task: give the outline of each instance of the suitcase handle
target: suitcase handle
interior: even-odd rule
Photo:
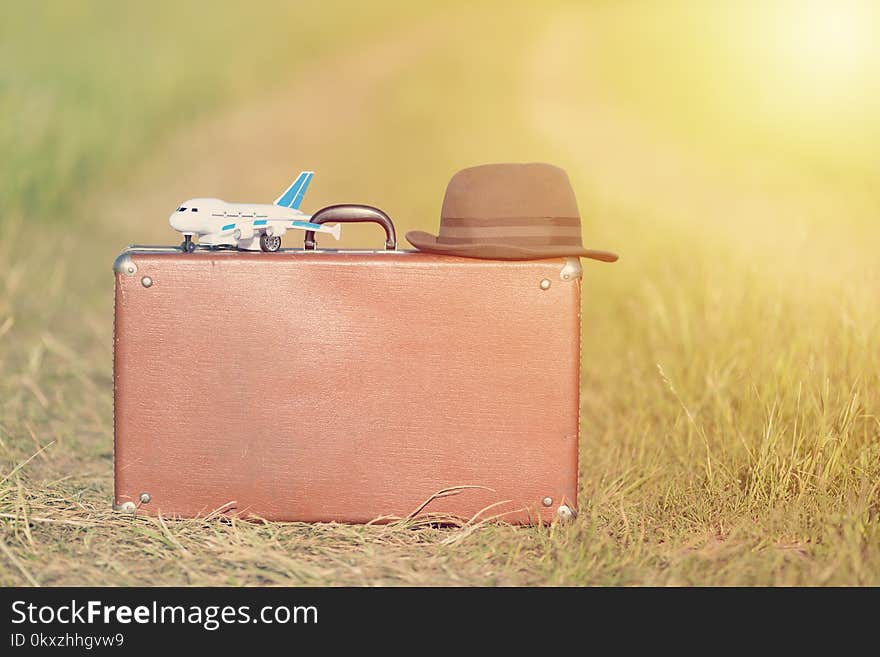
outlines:
[[[395,228],[391,219],[385,212],[374,206],[354,204],[340,204],[325,207],[319,210],[310,217],[308,221],[314,224],[321,224],[329,222],[348,223],[373,222],[379,224],[384,230],[386,235],[385,246],[386,250],[395,250],[397,245]],[[315,231],[309,231],[305,233],[304,249],[313,251],[316,247]]]

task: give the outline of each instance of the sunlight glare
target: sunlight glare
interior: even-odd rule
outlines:
[[[790,81],[799,80],[800,85],[807,85],[824,94],[843,93],[848,96],[852,85],[857,85],[871,71],[873,58],[877,56],[877,13],[875,4],[869,0],[809,0],[793,3],[783,3],[774,21],[773,33],[775,37],[774,53],[780,67],[779,73]]]

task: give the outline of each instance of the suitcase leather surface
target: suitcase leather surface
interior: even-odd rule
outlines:
[[[551,521],[562,503],[574,509],[577,494],[580,333],[580,285],[579,274],[563,280],[564,259],[513,262],[485,261],[410,252],[286,251],[274,254],[200,251],[193,254],[132,251],[128,268],[116,273],[114,376],[115,400],[115,494],[117,506],[131,501],[143,512],[175,516],[207,515],[215,510],[276,520],[367,522],[378,518],[437,513],[467,518],[497,516],[512,522]],[[463,487],[420,506],[442,490]]]

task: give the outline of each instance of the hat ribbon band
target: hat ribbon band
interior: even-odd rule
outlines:
[[[547,227],[537,226],[517,226],[513,227],[505,226],[479,228],[475,227],[453,227],[441,226],[440,233],[441,237],[458,238],[496,238],[519,237],[540,237],[544,236],[580,238],[581,230],[579,226],[570,227],[566,226]]]
[[[576,216],[572,217],[475,217],[471,218],[463,217],[450,217],[442,216],[441,221],[441,226],[462,227],[468,226],[481,227],[508,226],[580,226],[580,218]]]
[[[500,244],[531,247],[542,246],[563,246],[582,247],[580,236],[558,237],[544,235],[532,237],[449,237],[441,235],[437,237],[437,243],[451,245]]]

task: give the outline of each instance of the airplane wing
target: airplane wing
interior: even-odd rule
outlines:
[[[287,231],[290,226],[290,220],[264,220],[262,225],[258,226],[256,220],[254,223],[254,230],[257,232],[264,232],[271,236],[283,236]]]
[[[305,221],[295,220],[291,222],[293,228],[295,228],[306,231],[312,231],[322,233],[332,234],[335,240],[339,240],[341,232],[341,224],[336,224],[332,226],[321,224],[317,224]]]

